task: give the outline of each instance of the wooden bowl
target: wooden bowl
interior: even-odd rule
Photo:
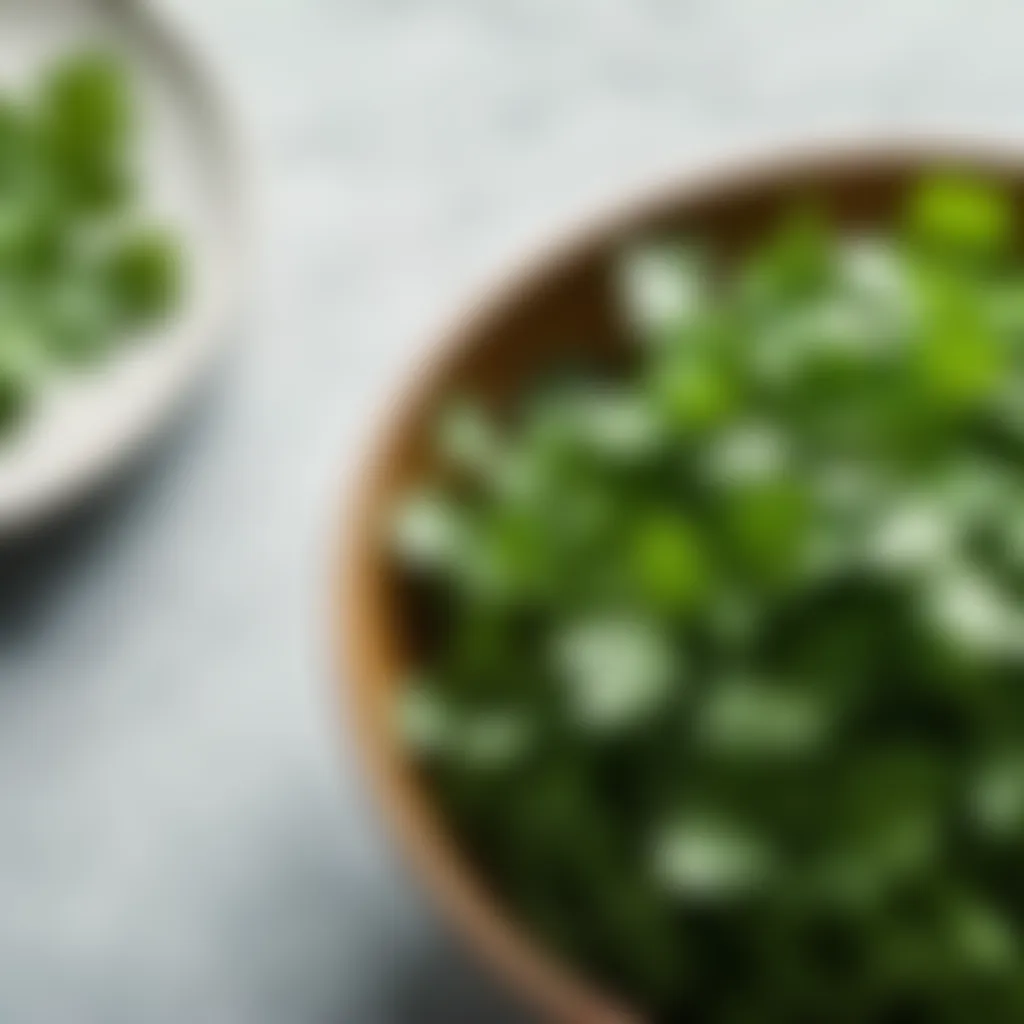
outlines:
[[[979,172],[1007,186],[1018,207],[1024,208],[1024,152],[971,144],[918,142],[912,145],[871,144],[802,151],[733,165],[660,187],[583,228],[510,277],[439,339],[428,365],[390,410],[391,422],[363,477],[337,571],[338,597],[334,622],[341,676],[351,701],[355,733],[376,792],[404,850],[443,908],[486,960],[546,1018],[569,1024],[622,1024],[643,1019],[600,989],[599,979],[584,979],[546,953],[517,922],[464,856],[394,733],[396,690],[408,663],[411,639],[409,599],[382,543],[390,507],[404,488],[430,470],[429,440],[433,419],[444,401],[454,393],[477,392],[499,401],[563,354],[582,351],[612,357],[624,349],[609,276],[616,254],[631,237],[661,230],[707,239],[716,247],[737,248],[762,232],[787,204],[810,195],[823,202],[843,227],[877,223],[892,217],[905,190],[926,171],[944,167]]]

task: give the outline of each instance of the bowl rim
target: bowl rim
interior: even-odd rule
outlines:
[[[354,741],[359,766],[374,796],[377,811],[415,878],[460,938],[521,1003],[562,1024],[642,1024],[644,1017],[624,1006],[542,946],[499,897],[490,893],[445,827],[441,811],[414,784],[411,764],[376,740],[382,723],[371,695],[386,685],[363,598],[380,561],[374,553],[386,471],[416,415],[436,391],[485,325],[496,320],[564,264],[600,249],[634,224],[677,206],[697,208],[709,202],[811,173],[821,177],[857,171],[960,165],[1024,180],[1024,142],[963,134],[933,134],[896,138],[883,135],[767,145],[710,159],[631,189],[624,198],[601,204],[549,234],[549,241],[507,266],[445,322],[384,406],[370,444],[344,497],[330,568],[332,576],[331,623],[335,695],[344,733]]]

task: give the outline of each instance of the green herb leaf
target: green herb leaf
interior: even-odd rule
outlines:
[[[163,316],[179,302],[182,290],[182,270],[180,253],[173,236],[163,230],[147,229],[127,238],[121,242],[110,260],[109,271],[112,292],[122,312],[130,321],[145,323]]]
[[[747,829],[736,823],[712,814],[690,814],[672,823],[656,840],[653,860],[655,874],[672,893],[691,899],[717,901],[742,895],[763,885],[770,877],[771,857],[766,845]]]
[[[632,727],[648,719],[662,707],[673,688],[682,685],[683,669],[666,638],[652,623],[640,619],[603,616],[582,621],[563,630],[557,635],[554,648],[555,667],[565,686],[573,719],[580,728],[596,735],[608,734]]]
[[[966,175],[951,173],[934,177],[922,183],[910,206],[910,226],[919,238],[929,244],[971,254],[987,254],[1000,251],[1008,244],[1013,230],[1012,210],[1007,196],[994,185]]]

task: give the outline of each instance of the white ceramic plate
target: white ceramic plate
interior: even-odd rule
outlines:
[[[0,0],[0,89],[29,80],[49,58],[84,45],[99,44],[123,56],[131,72],[142,115],[140,149],[144,205],[179,234],[187,257],[187,292],[182,308],[152,336],[126,346],[121,355],[85,373],[56,375],[14,440],[0,448],[0,536],[8,535],[71,504],[128,460],[167,420],[224,341],[241,280],[245,204],[241,160],[219,91],[193,50],[151,0]]]

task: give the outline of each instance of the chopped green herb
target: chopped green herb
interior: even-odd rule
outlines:
[[[682,665],[669,647],[664,636],[650,623],[641,619],[601,617],[586,620],[570,626],[557,637],[554,651],[555,671],[566,687],[571,718],[583,730],[598,735],[627,729],[656,713],[663,704],[673,681],[678,689]]]
[[[746,253],[715,266],[709,247],[661,242],[649,251],[631,251],[621,296],[636,363],[624,376],[540,383],[494,419],[463,398],[442,421],[438,448],[444,468],[400,509],[394,541],[424,642],[419,666],[432,683],[406,686],[401,728],[455,830],[507,905],[566,957],[656,1021],[775,1022],[1014,1024],[1024,1018],[1024,989],[1017,971],[1024,940],[1024,563],[1024,267],[1011,248],[1017,225],[1011,198],[989,183],[946,174],[921,184],[894,229],[842,238],[819,206],[804,206]]]
[[[134,323],[151,321],[164,315],[175,306],[180,296],[181,286],[180,256],[174,237],[163,231],[148,229],[124,240],[113,252],[110,261],[110,287],[114,300],[128,319]]]
[[[116,351],[132,333],[167,316],[179,302],[183,289],[182,259],[175,237],[146,223],[135,203],[138,177],[134,146],[138,118],[128,69],[113,55],[93,51],[69,55],[44,72],[34,95],[0,95],[0,412],[0,438],[11,434],[49,378],[62,369],[92,364]],[[10,368],[12,343],[17,367]],[[22,371],[31,362],[31,374]]]

